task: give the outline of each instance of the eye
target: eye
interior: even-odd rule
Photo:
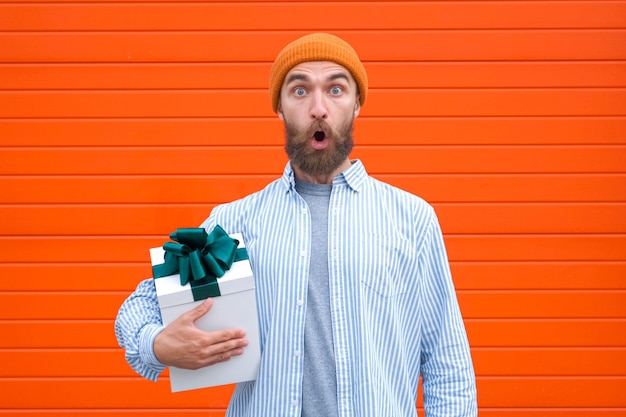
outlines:
[[[297,96],[302,96],[304,95],[306,91],[305,92],[304,88],[299,87],[294,90],[294,94]]]
[[[343,90],[342,88],[338,86],[335,86],[331,88],[331,94],[336,95],[340,94],[344,91]]]

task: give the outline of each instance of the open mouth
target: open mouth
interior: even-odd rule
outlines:
[[[324,140],[326,136],[324,132],[322,131],[316,131],[313,136],[316,141],[320,142]]]

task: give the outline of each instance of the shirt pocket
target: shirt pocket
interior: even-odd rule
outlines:
[[[372,290],[379,295],[385,297],[392,297],[406,292],[407,288],[406,279],[406,269],[404,265],[406,261],[406,257],[409,252],[408,243],[403,239],[391,239],[387,236],[381,236],[373,234],[367,237],[368,241],[362,262],[363,268],[360,277],[362,283],[368,290]]]

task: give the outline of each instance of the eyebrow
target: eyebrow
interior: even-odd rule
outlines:
[[[331,74],[328,78],[328,80],[331,81],[339,79],[344,79],[347,81],[349,81],[348,75],[346,73],[340,72],[341,73],[337,73]]]
[[[287,84],[297,80],[304,81],[309,81],[309,77],[307,75],[299,73],[293,73],[287,78],[286,83]],[[339,79],[345,79],[346,81],[350,81],[347,74],[342,72],[338,72],[338,73],[331,74],[327,79],[327,81],[333,81]]]
[[[286,83],[287,84],[297,80],[304,81],[308,81],[309,79],[309,77],[303,74],[295,73],[293,73],[287,78]]]

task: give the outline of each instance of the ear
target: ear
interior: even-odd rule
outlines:
[[[278,116],[281,121],[284,121],[284,117],[282,109],[282,107],[280,99],[279,100],[276,112]]]
[[[354,112],[354,118],[357,118],[360,112],[360,107],[361,109],[360,102],[360,98],[358,95],[357,98],[355,105]]]

